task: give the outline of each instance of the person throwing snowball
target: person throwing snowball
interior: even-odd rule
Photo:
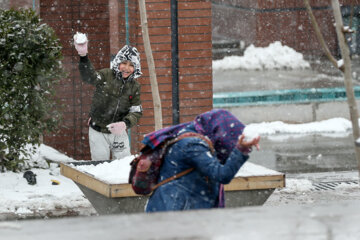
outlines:
[[[197,116],[194,121],[189,122],[176,125],[147,134],[141,143],[153,149],[164,146],[168,140],[179,138],[180,139],[168,147],[164,153],[163,162],[160,171],[158,181],[159,186],[155,189],[149,198],[145,208],[145,212],[172,211],[177,211],[216,208],[221,208],[225,207],[224,184],[230,183],[240,168],[248,159],[253,147],[259,149],[260,136],[250,137],[248,141],[244,139],[248,137],[243,132],[245,125],[238,120],[233,114],[226,110],[222,109],[214,109]],[[204,139],[197,137],[180,138],[184,134],[188,134],[193,133],[203,135]],[[186,175],[180,175],[186,170],[190,171]]]
[[[89,126],[89,141],[91,156],[92,160],[109,160],[111,155],[111,159],[120,159],[130,155],[130,148],[127,130],[136,125],[139,119],[142,115],[142,109],[140,97],[140,85],[136,79],[142,75],[141,70],[139,51],[134,47],[126,45],[119,51],[114,59],[111,63],[111,67],[96,71],[93,66],[88,56],[88,41],[86,35],[81,33],[74,34],[74,45],[80,57],[79,68],[81,79],[85,82],[94,85],[96,88],[93,95],[88,124]]]

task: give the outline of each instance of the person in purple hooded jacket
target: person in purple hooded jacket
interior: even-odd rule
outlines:
[[[194,121],[169,127],[149,134],[144,138],[143,143],[152,148],[159,146],[166,141],[177,137],[187,132],[192,132],[199,133],[207,137],[211,142],[210,144],[198,137],[190,137],[184,138],[176,142],[167,148],[164,158],[163,164],[160,170],[160,176],[158,182],[173,176],[189,168],[194,168],[194,170],[184,176],[168,182],[158,187],[152,194],[149,199],[145,208],[145,212],[168,211],[172,211],[221,207],[225,207],[223,184],[230,183],[242,165],[247,161],[249,152],[254,145],[258,149],[260,137],[257,137],[248,142],[245,141],[242,133],[245,126],[234,116],[229,111],[217,109],[201,114],[196,117]]]

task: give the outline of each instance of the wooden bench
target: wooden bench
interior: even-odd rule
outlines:
[[[144,212],[144,207],[149,196],[143,196],[135,194],[132,189],[130,184],[125,183],[117,184],[110,184],[95,177],[88,173],[79,171],[76,167],[78,165],[96,165],[106,161],[77,161],[79,162],[63,163],[60,164],[61,174],[73,180],[91,203],[96,210],[100,215],[107,214]],[[226,207],[236,207],[258,205],[262,205],[273,192],[277,188],[281,188],[285,187],[285,174],[271,170],[255,164],[247,162],[238,172],[230,184],[225,185],[225,189]]]

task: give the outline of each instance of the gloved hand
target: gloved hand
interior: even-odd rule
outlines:
[[[113,134],[116,135],[120,135],[126,130],[126,126],[125,122],[121,121],[122,122],[118,122],[112,123],[108,125],[107,126],[108,130]]]
[[[78,36],[77,34],[75,35],[74,36],[74,44],[77,51],[80,56],[86,56],[88,52],[88,41],[86,38],[85,42],[80,43],[79,44],[77,40]]]

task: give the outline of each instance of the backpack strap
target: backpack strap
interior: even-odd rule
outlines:
[[[194,170],[194,168],[190,168],[188,169],[183,171],[168,178],[155,185],[152,189],[152,191],[153,191],[160,186],[171,181],[181,177],[189,173]]]
[[[199,138],[206,142],[209,146],[212,153],[216,152],[215,151],[212,143],[210,139],[207,137],[201,134],[193,132],[187,132],[177,137],[172,139],[165,143],[164,147],[165,151],[163,152],[165,152],[167,147],[171,145],[180,140],[185,139],[183,138],[195,137]]]
[[[165,153],[167,148],[168,147],[176,142],[185,138],[194,137],[200,138],[201,139],[205,141],[209,146],[212,153],[216,152],[215,151],[215,150],[212,143],[210,139],[203,135],[198,133],[190,132],[188,132],[166,142],[163,148],[162,157],[161,155],[162,158]],[[153,191],[160,186],[171,181],[181,177],[193,171],[196,168],[189,168],[162,181],[155,185],[152,189],[152,191]]]

